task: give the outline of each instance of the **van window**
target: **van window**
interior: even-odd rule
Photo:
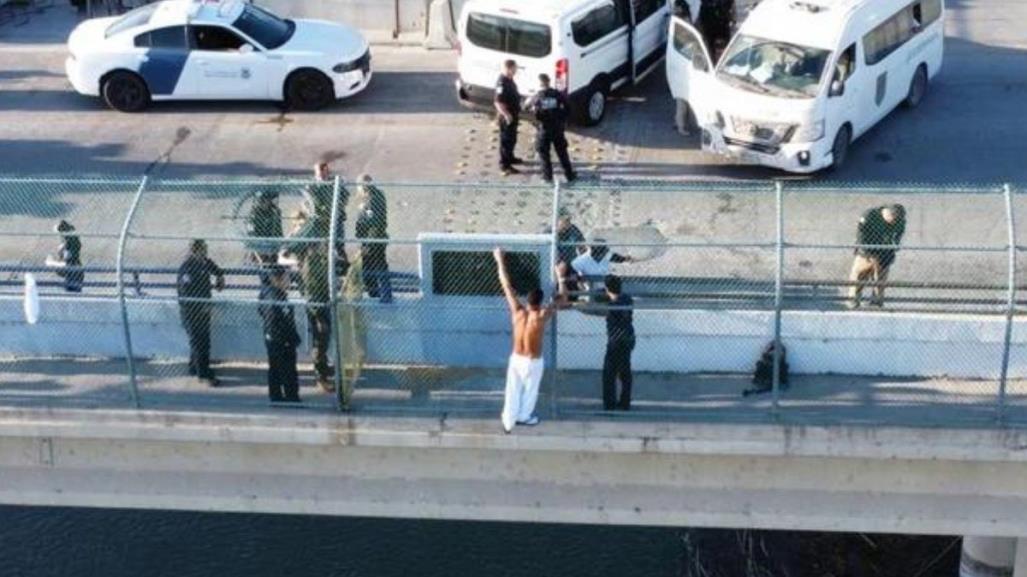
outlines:
[[[696,62],[696,58],[697,54],[702,54],[703,49],[695,35],[682,25],[675,23],[672,41],[673,49],[691,62]]]
[[[845,50],[842,53],[839,57],[832,80],[844,82],[848,80],[856,70],[856,45],[852,44]]]
[[[632,3],[635,16],[635,22],[640,23],[647,19],[658,11],[661,7],[662,3],[658,0],[632,0]]]
[[[831,55],[831,51],[760,38],[743,34],[735,38],[722,59],[717,73],[717,77],[728,83],[749,91],[789,98],[811,98],[817,95],[822,76]]]
[[[598,7],[572,23],[572,33],[575,43],[581,47],[586,47],[624,26],[625,21],[618,9],[612,3]]]
[[[912,38],[924,28],[940,18],[942,9],[941,0],[921,0],[907,6],[865,35],[863,39],[866,65],[873,65],[883,60],[898,49]]]
[[[546,57],[551,51],[551,31],[549,26],[505,17],[476,13],[471,13],[468,17],[466,28],[466,35],[469,42],[475,46],[490,50],[532,58]]]
[[[920,2],[922,18],[922,27],[926,27],[938,20],[941,16],[942,10],[942,0],[923,0]]]

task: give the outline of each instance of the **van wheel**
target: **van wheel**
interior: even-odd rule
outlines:
[[[845,163],[851,141],[851,130],[848,125],[844,125],[837,133],[832,146],[832,161],[831,170],[839,170]]]
[[[605,116],[606,110],[608,103],[608,90],[605,85],[599,82],[593,82],[581,99],[578,112],[578,117],[579,123],[585,126],[596,126],[602,121]]]
[[[151,96],[146,83],[136,74],[125,71],[121,71],[113,73],[105,79],[101,88],[101,92],[104,102],[111,108],[121,112],[132,113],[141,111],[148,106]]]
[[[295,110],[306,111],[318,110],[327,106],[335,100],[334,88],[330,80],[321,72],[314,70],[301,70],[290,75],[286,82],[285,91],[285,99],[287,107]]]
[[[912,109],[917,107],[923,100],[927,92],[928,84],[928,77],[925,65],[920,65],[917,69],[912,79],[907,96],[904,101],[905,107]]]

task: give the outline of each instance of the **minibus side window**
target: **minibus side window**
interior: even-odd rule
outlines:
[[[914,36],[919,27],[915,21],[912,6],[906,6],[893,16],[883,22],[863,37],[866,64],[869,66],[877,64],[899,48]]]
[[[641,23],[657,12],[661,6],[660,0],[632,0],[632,3],[635,16],[635,23]]]
[[[624,23],[620,13],[613,4],[605,4],[587,13],[584,17],[572,22],[572,35],[577,46],[586,47],[620,28]]]
[[[856,45],[852,43],[840,56],[836,67],[834,79],[844,83],[852,76],[856,69]]]
[[[938,20],[941,16],[942,10],[942,0],[923,0],[920,2],[921,12],[921,23],[922,27],[926,27]]]

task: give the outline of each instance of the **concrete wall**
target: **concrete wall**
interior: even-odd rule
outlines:
[[[367,32],[396,31],[396,6],[398,1],[399,11],[398,33],[426,33],[430,0],[257,0],[257,4],[263,6],[284,17],[301,18],[314,18],[347,23]]]
[[[548,421],[544,426],[504,436],[494,420],[357,418],[296,412],[246,415],[94,410],[73,411],[0,408],[0,504],[170,509],[507,521],[1003,536],[1027,534],[1027,431],[755,425]]]
[[[793,372],[808,374],[879,374],[891,376],[947,376],[969,378],[995,378],[1001,361],[1004,318],[993,316],[793,311],[783,315],[783,334]],[[508,312],[498,299],[468,300],[459,305],[436,298],[429,306],[416,300],[400,299],[391,306],[371,301],[359,310],[367,327],[366,344],[370,363],[490,367],[504,367],[510,340]],[[773,338],[771,312],[687,310],[661,311],[638,310],[635,315],[638,344],[633,362],[637,371],[668,372],[749,372],[764,345]],[[120,358],[125,353],[120,313],[117,301],[43,301],[39,325],[25,325],[20,300],[0,300],[0,353],[20,355],[77,355]],[[128,301],[134,348],[138,357],[183,358],[188,350],[175,302]],[[214,358],[263,361],[262,325],[253,304],[226,304],[215,307],[213,349]],[[600,369],[605,338],[605,319],[568,310],[559,316],[558,362],[562,369]],[[1027,377],[1027,319],[1016,320],[1010,376]],[[305,334],[305,316],[299,308],[297,318],[301,334]]]

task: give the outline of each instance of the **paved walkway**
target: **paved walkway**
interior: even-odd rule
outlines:
[[[992,426],[997,415],[998,382],[936,379],[798,375],[792,378],[791,387],[780,395],[780,416],[782,421],[813,424],[858,423],[909,426]],[[611,414],[602,412],[600,374],[596,371],[560,371],[554,379],[545,379],[538,409],[542,417],[684,420],[702,422],[773,422],[771,394],[742,396],[750,384],[747,375],[715,374],[637,374],[632,412]],[[502,401],[503,372],[494,370],[380,367],[363,370],[353,396],[353,409],[361,413],[410,414],[456,418],[498,414]],[[0,359],[0,405],[125,408],[133,406],[123,360]],[[267,402],[263,366],[249,364],[218,365],[222,387],[209,389],[187,375],[182,361],[138,362],[140,397],[145,408],[210,412],[262,412],[271,410]],[[313,386],[311,366],[301,365],[303,408],[311,411],[332,411],[335,398]],[[1027,426],[1027,381],[1013,381],[1008,388],[1007,418],[1011,425]]]

